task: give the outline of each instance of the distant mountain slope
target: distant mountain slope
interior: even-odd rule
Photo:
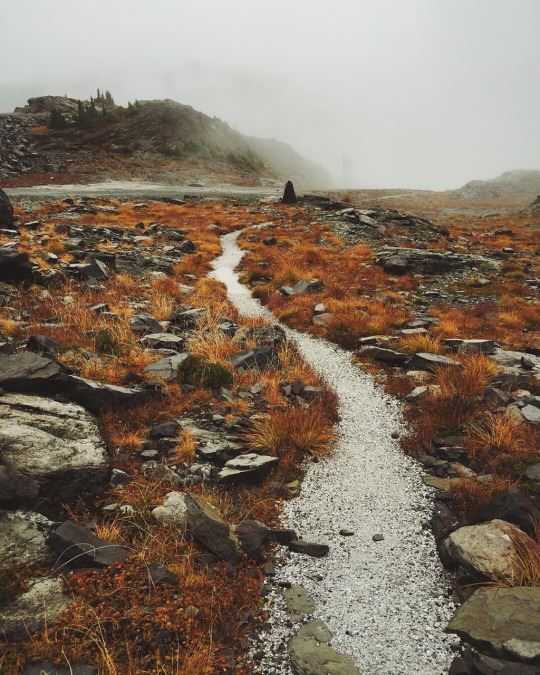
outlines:
[[[301,185],[314,187],[330,185],[330,176],[323,168],[299,155],[294,149],[282,142],[244,136],[219,119],[210,117],[190,107],[171,100],[140,101],[126,108],[117,106],[108,92],[83,103],[71,98],[49,96],[30,99],[28,105],[10,114],[0,115],[0,180],[17,184],[34,182],[52,177],[39,174],[50,174],[59,182],[133,178],[173,183],[199,182],[206,183],[229,182],[243,184],[258,184],[291,179]]]
[[[513,170],[508,171],[497,177],[490,180],[474,180],[469,182],[460,188],[453,192],[465,198],[475,199],[492,198],[529,202],[537,196],[540,192],[540,170]]]

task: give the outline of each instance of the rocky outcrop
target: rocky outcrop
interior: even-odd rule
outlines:
[[[34,500],[60,496],[66,502],[105,486],[109,476],[109,460],[105,445],[95,419],[82,407],[69,403],[61,403],[48,398],[18,394],[5,394],[0,396],[0,466],[7,475],[12,491],[0,494],[0,500],[28,502]]]
[[[8,569],[25,565],[41,565],[53,562],[54,554],[47,544],[47,538],[53,523],[41,514],[21,510],[17,511],[0,511],[0,568]]]
[[[380,265],[389,273],[417,273],[431,275],[436,275],[465,270],[470,271],[474,270],[488,273],[498,271],[499,263],[488,258],[476,255],[462,254],[448,252],[432,251],[420,249],[393,247],[384,247],[376,254],[376,262]]]
[[[284,193],[282,199],[282,204],[293,204],[297,203],[297,198],[294,187],[292,181],[288,180],[286,184],[284,189]]]
[[[496,494],[491,500],[479,507],[477,515],[478,519],[486,521],[494,519],[499,519],[515,525],[524,532],[530,535],[534,535],[534,530],[535,522],[540,520],[540,509],[522,492],[516,488],[512,488]]]

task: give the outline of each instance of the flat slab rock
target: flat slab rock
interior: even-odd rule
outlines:
[[[89,529],[70,521],[65,521],[50,534],[49,543],[58,555],[56,565],[57,569],[66,565],[71,565],[75,567],[83,567],[87,566],[106,567],[121,562],[129,556],[129,550],[122,546],[110,543],[94,535]]]
[[[34,486],[34,497],[53,497],[67,501],[92,492],[105,485],[109,477],[110,463],[107,451],[95,418],[82,407],[71,403],[61,403],[48,398],[21,394],[2,394],[0,398],[0,463],[16,483],[19,479]]]
[[[508,653],[507,646],[525,652],[538,653],[538,644],[540,633],[540,587],[521,587],[507,588],[488,587],[478,589],[458,610],[448,625],[446,632],[455,633],[467,642],[471,643],[492,656],[503,656]]]
[[[218,478],[223,481],[235,481],[239,480],[250,481],[257,481],[263,478],[280,460],[274,456],[261,455],[254,453],[246,453],[238,456],[226,462],[224,468],[218,473]]]
[[[349,656],[339,654],[330,645],[332,634],[321,621],[312,621],[304,625],[290,641],[288,647],[292,669],[295,675],[359,675],[360,671]]]
[[[397,268],[398,259],[403,267],[402,272],[418,272],[426,274],[440,274],[460,270],[478,270],[486,272],[496,272],[500,266],[498,262],[482,256],[475,255],[407,248],[393,247],[385,247],[377,253],[376,260],[377,264],[387,267],[387,263]]]
[[[0,608],[0,636],[7,641],[21,642],[27,639],[29,635],[40,630],[57,619],[60,615],[71,604],[71,599],[64,595],[61,578],[44,578],[34,581],[26,592],[22,594],[12,602]]]

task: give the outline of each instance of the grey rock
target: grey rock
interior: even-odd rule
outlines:
[[[61,578],[42,578],[33,582],[28,590],[6,606],[0,608],[0,635],[7,641],[19,642],[27,639],[31,634],[43,629],[47,625],[55,621],[70,604],[70,599],[63,594]]]
[[[339,654],[330,645],[332,634],[321,621],[313,621],[305,624],[290,641],[288,647],[292,668],[295,675],[359,675],[360,671],[355,665],[351,657]]]
[[[526,479],[532,481],[536,482],[540,482],[540,462],[528,465],[524,473]]]
[[[50,563],[54,560],[54,555],[46,542],[48,534],[53,523],[41,514],[21,510],[17,511],[0,511],[0,567],[8,568],[19,567],[25,565],[44,565]]]
[[[96,536],[88,529],[71,521],[67,520],[52,532],[49,539],[49,545],[57,552],[58,556],[55,566],[57,570],[66,566],[81,567],[89,566],[106,567],[122,562],[129,556],[129,550],[122,546],[108,542]]]
[[[58,346],[56,342],[47,336],[41,335],[32,335],[28,340],[26,344],[26,349],[49,358],[55,358],[58,353]]]
[[[526,537],[518,527],[501,520],[496,519],[482,524],[462,527],[451,533],[444,543],[447,555],[458,565],[462,566],[470,571],[492,580],[512,579],[514,574],[514,564],[515,546],[512,538]]]
[[[240,552],[239,543],[237,537],[231,533],[229,525],[223,519],[217,509],[195,495],[185,494],[185,500],[187,511],[187,526],[193,537],[221,560],[229,562],[236,562],[239,558]]]
[[[0,396],[0,460],[5,468],[14,475],[20,474],[37,485],[37,497],[58,497],[67,501],[97,490],[106,485],[109,475],[109,458],[96,421],[86,410],[72,403],[60,403],[51,399],[20,394],[5,394]]]
[[[138,406],[146,402],[156,394],[155,390],[150,388],[140,389],[96,382],[92,380],[72,375],[70,375],[60,380],[58,388],[66,395],[92,412],[97,413],[102,411],[119,409]]]
[[[315,279],[311,280],[302,280],[296,283],[293,287],[286,286],[280,287],[280,292],[285,296],[290,297],[302,294],[308,292],[316,292],[320,291],[324,289],[324,284],[322,281]]]
[[[164,504],[153,509],[152,516],[159,522],[176,526],[184,530],[187,526],[187,506],[185,498],[185,493],[177,492],[171,492],[165,495]]]
[[[208,310],[205,308],[191,308],[181,307],[174,311],[170,318],[171,323],[180,328],[187,329],[191,329],[196,327],[201,319],[208,314]]]
[[[263,371],[270,367],[279,367],[279,358],[275,348],[264,346],[259,346],[241,352],[232,357],[231,360],[233,367],[241,370],[254,369]]]
[[[284,189],[284,193],[282,199],[283,204],[297,204],[297,198],[292,181],[288,180],[286,184]]]
[[[360,348],[358,353],[362,356],[368,356],[382,362],[394,365],[402,365],[406,363],[409,358],[407,354],[390,349],[383,348],[375,346],[365,346]]]
[[[487,587],[478,589],[457,611],[446,629],[447,633],[455,633],[466,641],[492,656],[504,656],[505,652],[504,644],[509,641],[518,640],[524,643],[522,649],[528,649],[527,643],[537,644],[540,633],[540,587],[517,587],[509,588]],[[537,649],[534,644],[531,649]]]
[[[259,455],[255,453],[249,453],[240,455],[226,462],[224,467],[218,474],[219,479],[226,482],[240,480],[251,482],[255,482],[260,480],[266,476],[269,472],[280,461],[276,456]]]
[[[149,429],[149,438],[154,439],[169,437],[176,437],[179,427],[178,423],[174,421],[169,422],[165,422],[160,424],[154,425]]]
[[[455,367],[461,367],[461,364],[454,360],[444,356],[428,353],[421,353],[421,352],[413,355],[407,363],[407,368],[411,370],[418,370],[435,371],[437,368],[450,366]]]
[[[178,376],[178,372],[184,361],[188,358],[189,354],[185,353],[180,353],[173,356],[166,357],[150,364],[144,368],[144,372],[148,375],[164,381],[174,381]]]
[[[442,340],[441,344],[451,350],[460,352],[492,354],[497,346],[496,342],[494,340],[484,339],[467,339],[450,338]]]
[[[299,585],[294,584],[282,590],[282,595],[284,599],[287,613],[292,621],[296,623],[304,618],[305,616],[313,613],[316,607],[314,602],[304,588]]]
[[[436,275],[461,270],[475,269],[485,272],[493,272],[499,269],[499,263],[488,258],[476,255],[462,254],[409,248],[389,247],[384,247],[376,255],[377,264],[382,265],[385,270],[388,263],[393,260],[395,265],[401,266],[406,263],[405,271]]]
[[[528,404],[521,409],[521,414],[524,420],[529,423],[535,425],[540,424],[540,408]]]
[[[151,563],[147,566],[148,576],[151,584],[155,586],[162,585],[178,585],[178,579],[177,575],[167,568],[157,563]]]
[[[329,551],[329,546],[326,544],[313,542],[309,542],[299,539],[289,542],[289,549],[294,552],[312,557],[323,557],[327,555]]]
[[[130,322],[131,328],[133,332],[145,335],[150,334],[162,334],[163,332],[162,327],[154,317],[144,313],[133,316]]]
[[[61,365],[55,361],[41,356],[31,351],[22,351],[12,355],[0,354],[0,387],[12,391],[36,391],[45,389],[63,373]]]
[[[146,347],[157,349],[171,349],[178,352],[182,350],[185,342],[184,338],[170,333],[158,332],[160,333],[150,333],[141,338],[140,342]]]

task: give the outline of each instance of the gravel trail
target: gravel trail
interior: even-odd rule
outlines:
[[[330,459],[309,465],[300,496],[287,503],[284,517],[288,526],[295,528],[304,539],[329,543],[331,551],[326,558],[317,559],[291,554],[279,572],[279,579],[303,585],[317,604],[316,617],[322,619],[334,634],[333,647],[352,656],[362,674],[418,674],[433,675],[446,673],[452,659],[454,638],[444,635],[443,628],[451,617],[453,606],[448,596],[448,585],[438,559],[432,534],[426,526],[431,510],[428,488],[423,485],[419,466],[402,453],[392,433],[404,431],[398,404],[352,363],[350,354],[329,342],[286,328],[289,339],[293,341],[306,360],[338,394],[340,419],[335,453]],[[244,253],[237,245],[238,231],[221,238],[223,254],[213,262],[213,277],[226,284],[229,298],[244,316],[261,316],[275,321],[273,315],[259,303],[239,281],[235,271]],[[275,665],[283,660],[283,642],[287,636],[278,602],[274,616],[275,632],[267,637],[261,666],[264,673],[288,673],[288,666]],[[341,528],[353,530],[354,536],[339,536]],[[375,534],[383,534],[383,541],[373,541]]]

